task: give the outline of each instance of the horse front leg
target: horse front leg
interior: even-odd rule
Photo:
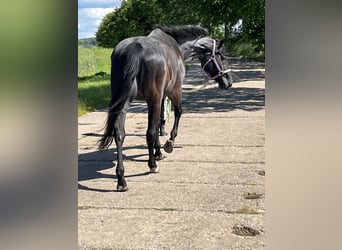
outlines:
[[[171,131],[170,139],[165,142],[164,147],[165,152],[170,153],[173,151],[173,150],[175,139],[178,133],[178,129],[180,118],[182,114],[181,99],[182,99],[181,92],[179,93],[181,94],[171,97],[171,101],[174,107],[174,113],[175,117],[173,127]]]
[[[166,136],[168,134],[165,130],[166,118],[166,109],[165,105],[167,101],[166,97],[165,96],[162,100],[161,113],[161,118],[159,127],[159,131],[158,131],[161,137],[162,136]]]
[[[155,140],[154,147],[155,151],[154,155],[156,160],[158,161],[163,159],[164,157],[161,151],[161,146],[158,134],[159,132],[160,126],[162,126],[162,119],[159,124],[159,126],[157,126],[157,132],[156,130],[157,136],[155,136]]]

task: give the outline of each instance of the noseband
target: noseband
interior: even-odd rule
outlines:
[[[223,70],[219,64],[216,58],[216,53],[215,55],[216,47],[216,41],[217,40],[213,39],[213,47],[211,56],[207,62],[202,66],[202,68],[207,74],[209,78],[209,79],[213,80],[219,77],[221,77],[225,74],[231,71],[231,69],[229,69]],[[209,62],[210,62],[213,61],[215,66],[218,71],[218,74],[212,77],[211,78],[210,74],[205,71],[205,68]]]

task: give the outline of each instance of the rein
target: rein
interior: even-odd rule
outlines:
[[[202,68],[206,73],[211,81],[212,80],[213,80],[224,75],[225,74],[231,71],[231,69],[229,69],[223,70],[220,66],[216,58],[216,53],[215,55],[216,47],[216,41],[217,40],[213,39],[213,47],[212,51],[211,56],[207,62],[202,66]],[[218,71],[218,74],[212,77],[205,71],[205,68],[209,62],[210,62],[213,61],[215,66]]]

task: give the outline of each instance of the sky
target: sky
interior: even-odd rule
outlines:
[[[78,0],[78,39],[84,38],[88,38],[95,37],[95,33],[103,17],[108,13],[114,10],[114,8],[120,7],[121,3],[121,0]]]

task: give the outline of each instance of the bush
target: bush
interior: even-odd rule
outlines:
[[[235,42],[228,47],[228,55],[230,56],[234,56],[239,57],[252,59],[262,61],[266,60],[265,59],[265,55],[264,50],[260,50],[258,46],[254,44],[245,42]]]

